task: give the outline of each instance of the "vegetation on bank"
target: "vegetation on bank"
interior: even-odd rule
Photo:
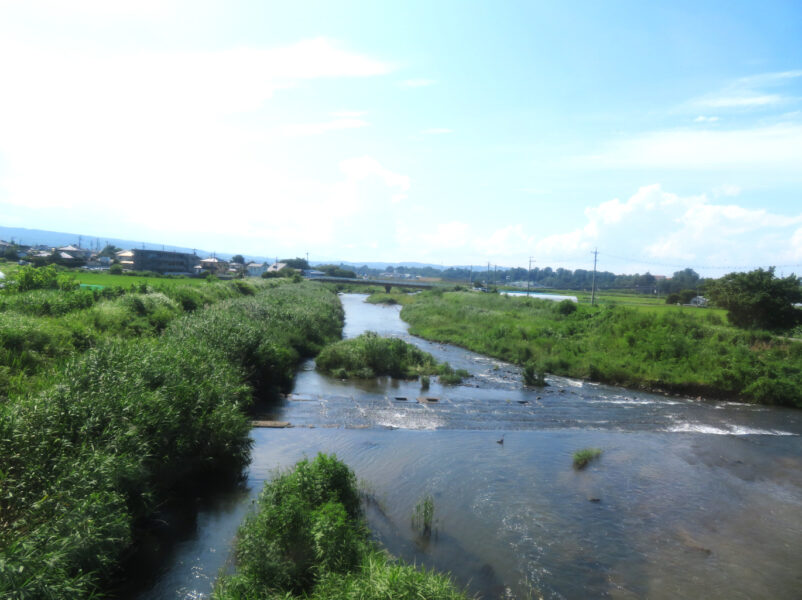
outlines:
[[[408,566],[390,559],[371,542],[364,522],[354,473],[334,456],[320,454],[313,460],[302,460],[290,471],[280,474],[265,485],[258,499],[257,511],[248,516],[239,529],[236,545],[236,573],[218,578],[213,596],[214,600],[235,600],[271,598],[342,599],[454,600],[467,598],[445,576]]]
[[[744,331],[724,325],[718,315],[691,308],[654,311],[644,311],[618,306],[595,307],[580,305],[571,314],[561,314],[560,303],[545,300],[474,293],[423,293],[403,309],[400,316],[410,324],[410,332],[431,340],[454,343],[478,352],[522,365],[533,364],[533,370],[638,388],[714,397],[738,398],[747,401],[802,407],[802,344],[759,330]]]
[[[463,370],[453,370],[448,363],[438,363],[432,355],[419,349],[413,345],[398,338],[382,337],[374,332],[367,332],[355,338],[339,341],[324,348],[316,359],[316,366],[320,371],[338,378],[370,378],[385,375],[397,378],[413,378],[430,375],[438,375],[443,383],[458,383],[470,374]]]
[[[172,298],[148,292],[96,299],[91,307],[78,309],[58,317],[35,317],[10,311],[0,313],[6,337],[22,321],[30,331],[15,345],[4,345],[6,367],[23,372],[27,365],[48,383],[32,390],[14,392],[0,409],[0,598],[85,598],[97,593],[114,578],[117,567],[153,509],[170,496],[194,493],[205,481],[224,482],[239,478],[250,457],[249,422],[245,410],[251,401],[253,388],[288,385],[299,357],[316,353],[323,345],[339,337],[343,321],[342,307],[334,294],[314,284],[239,286],[232,284],[182,291]],[[34,360],[51,345],[71,352],[66,362],[51,356],[46,378]],[[150,325],[132,329],[127,321],[137,314]],[[232,296],[204,308],[211,293]],[[159,307],[167,307],[169,315],[150,324]],[[34,349],[29,338],[46,338],[41,349]],[[75,332],[85,332],[84,348],[77,344]]]
[[[587,448],[577,451],[573,455],[573,465],[575,469],[579,470],[583,469],[593,460],[601,456],[602,450],[598,448]]]

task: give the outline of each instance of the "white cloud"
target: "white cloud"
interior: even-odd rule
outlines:
[[[765,109],[794,101],[791,97],[776,93],[767,93],[764,88],[773,88],[785,86],[794,79],[802,76],[802,70],[766,73],[736,79],[719,91],[696,98],[687,103],[686,107],[692,110],[703,108],[709,108],[738,110]]]
[[[489,257],[494,257],[505,258],[513,256],[519,256],[527,251],[534,243],[534,237],[526,234],[521,224],[507,226],[493,231],[490,235],[485,238],[481,237],[477,238],[475,242],[476,247],[484,254]]]
[[[750,95],[728,96],[721,96],[705,98],[697,100],[696,104],[701,107],[720,108],[739,108],[762,107],[779,104],[785,100],[782,96],[774,94],[768,95]]]
[[[399,86],[406,88],[413,88],[426,87],[437,84],[437,80],[427,79],[422,79],[410,79],[399,82]]]
[[[802,175],[802,125],[790,123],[748,129],[728,130],[670,130],[645,133],[608,143],[600,154],[578,159],[579,164],[586,167],[612,168],[684,169],[693,170],[722,169],[759,170],[781,170]]]
[[[335,131],[365,127],[371,125],[365,120],[354,118],[339,118],[326,122],[312,123],[290,124],[284,125],[280,129],[283,135],[290,136],[305,136],[322,134],[331,131]]]
[[[700,115],[700,116],[695,117],[694,122],[717,122],[720,118],[716,116],[709,116]]]
[[[410,190],[409,178],[390,171],[374,158],[364,157],[342,163],[340,174],[332,180],[331,164],[308,164],[299,175],[286,168],[288,140],[277,140],[265,126],[265,112],[272,94],[304,80],[339,77],[369,77],[389,72],[392,66],[319,37],[280,48],[241,48],[211,52],[181,52],[117,54],[87,49],[78,51],[23,44],[6,38],[0,44],[0,77],[4,90],[0,97],[0,155],[4,169],[0,181],[0,204],[14,213],[38,214],[52,222],[83,219],[95,229],[124,237],[150,231],[152,237],[202,247],[225,235],[235,236],[242,252],[333,241],[337,228],[349,223],[366,206],[390,206],[394,194]],[[367,122],[355,116],[337,116],[324,122],[301,123],[286,127],[287,134],[304,135],[367,126]],[[330,159],[336,168],[339,156]]]
[[[453,133],[453,129],[443,128],[432,128],[421,131],[421,134],[426,135],[440,135]]]
[[[338,118],[343,118],[347,119],[351,118],[356,119],[364,116],[368,113],[365,111],[336,111],[332,113],[331,112],[331,116]]]
[[[373,176],[377,177],[383,180],[386,186],[397,188],[402,191],[407,191],[410,187],[410,179],[408,176],[395,173],[385,168],[374,158],[367,156],[349,159],[340,162],[340,170],[350,178],[356,181],[361,181]]]
[[[419,243],[424,245],[427,249],[436,251],[442,249],[456,249],[465,248],[471,241],[471,233],[472,229],[470,225],[466,223],[457,221],[450,222],[436,225],[434,231],[427,233],[421,233],[419,236]]]
[[[718,186],[713,189],[713,193],[715,197],[719,197],[736,196],[740,194],[742,190],[740,186],[731,184],[723,184]]]
[[[664,191],[658,184],[641,188],[625,202],[615,199],[585,209],[586,221],[574,230],[545,237],[536,244],[535,255],[557,259],[579,259],[597,247],[602,261],[609,261],[601,268],[617,271],[646,271],[670,274],[676,267],[689,266],[700,269],[744,265],[768,265],[790,260],[802,254],[802,213],[794,215],[780,215],[761,209],[752,209],[732,204],[719,204],[710,201],[706,195],[684,197]],[[617,261],[609,265],[611,258]]]

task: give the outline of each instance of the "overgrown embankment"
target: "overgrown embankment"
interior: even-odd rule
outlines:
[[[487,355],[555,374],[645,389],[715,397],[737,398],[748,401],[802,407],[802,345],[761,331],[743,331],[724,325],[716,315],[701,319],[678,311],[657,313],[639,311],[618,306],[599,308],[580,305],[571,310],[564,304],[551,301],[472,293],[424,293],[402,309],[401,317],[410,323],[410,333],[432,340],[453,343]]]
[[[0,292],[0,403],[11,397],[50,385],[50,371],[59,369],[69,357],[93,347],[108,339],[130,339],[158,336],[170,322],[184,314],[227,299],[256,294],[257,287],[241,281],[195,285],[183,284],[154,288],[145,284],[89,290],[81,289],[65,274],[50,268],[23,267],[20,272],[32,274],[22,281],[34,279],[33,283],[21,286],[10,285]]]
[[[415,378],[421,376],[438,375],[443,383],[457,383],[470,374],[465,370],[454,371],[448,363],[438,363],[432,355],[399,338],[383,337],[374,332],[367,332],[355,338],[339,341],[324,348],[316,359],[316,367],[323,372],[339,378],[371,378],[383,375],[399,378]]]
[[[258,287],[231,286],[237,296],[181,316],[181,306],[202,300],[185,291],[180,303],[168,298],[172,319],[142,336],[133,336],[128,325],[104,330],[119,333],[91,339],[92,346],[50,369],[47,387],[11,397],[0,410],[0,598],[86,598],[101,589],[114,575],[119,561],[137,535],[137,528],[159,503],[172,495],[199,488],[201,481],[237,479],[250,458],[249,422],[244,409],[250,404],[253,386],[287,385],[300,356],[314,354],[325,344],[339,337],[344,317],[337,296],[319,286],[305,283]],[[103,329],[85,324],[105,314],[111,324],[126,324],[117,304],[98,303],[97,314],[80,313],[76,327],[94,334]],[[74,350],[71,322],[41,325],[66,330],[61,342]],[[147,299],[123,295],[119,301],[133,304],[136,314],[142,301],[148,323]],[[2,315],[21,319],[19,313],[9,312]]]
[[[249,516],[240,527],[236,545],[237,573],[218,578],[214,595],[215,600],[233,600],[265,598],[306,598],[312,600],[355,598],[366,600],[393,598],[400,600],[463,600],[467,597],[458,591],[447,577],[392,561],[371,543],[363,519],[354,473],[334,456],[319,455],[313,461],[303,460],[292,470],[281,474],[266,484],[258,500],[257,511]]]

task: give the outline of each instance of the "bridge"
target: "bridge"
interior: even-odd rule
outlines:
[[[371,286],[384,286],[386,292],[389,293],[392,287],[411,289],[430,289],[435,287],[433,283],[405,280],[385,280],[369,279],[349,278],[326,276],[309,277],[311,281],[320,281],[330,283],[344,283]]]

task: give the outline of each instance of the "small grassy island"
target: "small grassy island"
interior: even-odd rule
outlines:
[[[357,337],[337,342],[324,348],[316,359],[317,368],[322,372],[340,378],[371,378],[384,375],[388,375],[392,377],[409,379],[425,376],[437,375],[442,383],[458,383],[470,374],[464,370],[453,370],[448,363],[438,363],[432,355],[419,349],[413,345],[398,338],[381,337],[376,332],[367,332]]]
[[[265,485],[257,503],[257,511],[246,518],[239,530],[236,546],[237,572],[218,579],[213,599],[228,600],[250,598],[305,598],[309,599],[350,598],[367,600],[393,598],[401,600],[464,600],[467,596],[456,588],[447,576],[417,568],[395,561],[371,542],[363,517],[354,473],[334,456],[320,454],[313,460],[301,460],[292,471],[283,473]]]
[[[601,456],[602,450],[598,448],[585,448],[578,451],[573,454],[573,465],[575,469],[579,470],[583,469],[593,460]]]

